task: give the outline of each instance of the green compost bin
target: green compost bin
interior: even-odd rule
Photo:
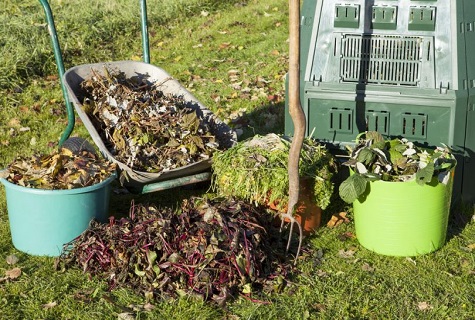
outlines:
[[[475,66],[473,55],[475,48],[475,8],[473,0],[380,0],[376,1],[304,0],[301,11],[300,78],[300,101],[306,117],[306,133],[332,147],[335,153],[345,152],[346,145],[353,145],[355,135],[365,131],[379,131],[385,138],[404,137],[424,147],[436,147],[443,143],[452,148],[458,162],[454,180],[453,202],[460,200],[475,204]],[[286,101],[285,134],[292,135],[294,130],[292,120],[288,112],[288,98]]]
[[[355,228],[358,241],[363,247],[380,254],[392,256],[415,256],[429,253],[441,248],[445,244],[448,220],[450,210],[453,182],[453,170],[449,182],[445,184],[439,182],[437,177],[433,178],[431,182],[422,186],[414,180],[405,182],[389,182],[380,180],[369,182],[365,193],[353,203]]]
[[[45,256],[59,256],[63,250],[63,245],[73,240],[89,227],[90,220],[95,219],[105,222],[108,214],[111,183],[115,178],[115,174],[95,185],[81,188],[66,190],[49,190],[29,188],[14,184],[2,178],[0,180],[5,187],[9,222],[13,245],[19,250],[32,255]]]

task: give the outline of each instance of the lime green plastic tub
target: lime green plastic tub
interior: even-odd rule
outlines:
[[[353,203],[356,234],[357,239],[362,246],[377,253],[392,256],[415,256],[425,254],[437,250],[445,244],[453,181],[453,174],[446,185],[439,182],[436,176],[428,185],[420,186],[415,180],[407,182],[397,182],[375,181],[369,183],[364,195]]]
[[[87,229],[91,220],[95,218],[101,221],[106,221],[108,214],[111,183],[115,178],[115,174],[102,182],[92,186],[68,190],[48,190],[23,187],[12,183],[2,178],[0,180],[5,187],[8,214],[13,245],[19,250],[32,255],[45,256],[58,256],[62,253],[63,245],[71,241]]]

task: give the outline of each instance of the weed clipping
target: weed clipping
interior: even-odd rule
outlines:
[[[274,292],[283,289],[286,280],[293,271],[282,235],[273,224],[270,215],[264,215],[254,206],[244,202],[229,200],[216,202],[194,199],[183,201],[179,215],[169,209],[158,209],[154,206],[136,205],[132,204],[128,218],[117,219],[111,216],[109,224],[101,224],[93,221],[91,227],[71,244],[73,248],[60,259],[67,266],[78,265],[85,272],[95,275],[105,275],[109,281],[110,289],[127,286],[148,298],[174,298],[188,295],[201,300],[212,300],[221,306],[231,298],[241,295],[249,298],[257,292]]]

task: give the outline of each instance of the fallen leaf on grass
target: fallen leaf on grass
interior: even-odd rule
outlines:
[[[317,276],[320,277],[328,277],[328,273],[320,269],[317,271]]]
[[[135,318],[134,314],[129,312],[125,312],[118,314],[118,319],[121,320],[134,320]]]
[[[8,126],[11,127],[20,127],[20,120],[17,118],[13,118],[8,121]]]
[[[326,310],[326,306],[325,305],[320,303],[315,303],[317,304],[313,304],[312,307],[315,311],[320,312],[322,312]]]
[[[219,49],[226,49],[230,47],[231,43],[222,43],[219,45]]]
[[[50,303],[44,304],[42,305],[43,309],[50,309],[56,306],[57,304],[57,302],[55,301],[51,302],[48,302]]]
[[[347,250],[341,249],[340,251],[339,249],[338,256],[341,258],[348,259],[353,258],[356,251],[352,250]]]
[[[143,305],[144,312],[145,311],[151,311],[156,308],[155,307],[155,306],[149,303],[147,303]]]
[[[22,113],[26,113],[30,111],[30,108],[27,106],[23,105],[18,108]]]
[[[333,215],[332,216],[330,220],[327,224],[327,227],[332,228],[333,228],[343,223],[348,223],[349,221],[349,219],[345,216],[347,216],[347,212],[340,212],[340,213]]]
[[[22,272],[20,268],[13,268],[13,269],[5,271],[6,278],[13,279],[15,279],[21,276]]]
[[[15,255],[13,254],[8,256],[7,255],[6,260],[7,264],[12,265],[16,264],[19,260],[19,258]]]
[[[363,271],[369,272],[373,272],[374,270],[374,269],[371,265],[367,263],[363,263],[362,268]]]
[[[429,310],[434,308],[429,304],[430,303],[423,301],[425,302],[419,302],[418,304],[418,308],[420,311],[424,311]]]
[[[57,81],[58,79],[58,75],[52,74],[54,75],[50,75],[46,76],[46,80],[49,81]]]
[[[346,232],[338,236],[338,239],[342,241],[345,241],[349,239],[354,239],[357,237],[351,232]]]
[[[151,311],[156,307],[150,303],[149,303],[142,304],[132,304],[127,306],[131,311],[138,312],[143,312],[141,311],[149,312]]]
[[[466,247],[468,250],[470,252],[474,250],[475,250],[475,243],[473,243],[466,246]]]
[[[8,280],[13,279],[14,279],[18,278],[21,274],[22,273],[20,268],[13,268],[13,269],[5,271],[5,277],[1,277],[0,279],[0,283],[1,283]]]

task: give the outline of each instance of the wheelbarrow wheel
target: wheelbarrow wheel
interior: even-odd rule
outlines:
[[[93,154],[97,156],[96,150],[95,149],[86,139],[79,137],[71,137],[66,140],[61,147],[70,151],[74,154],[78,154],[82,152],[82,151],[86,151]]]

